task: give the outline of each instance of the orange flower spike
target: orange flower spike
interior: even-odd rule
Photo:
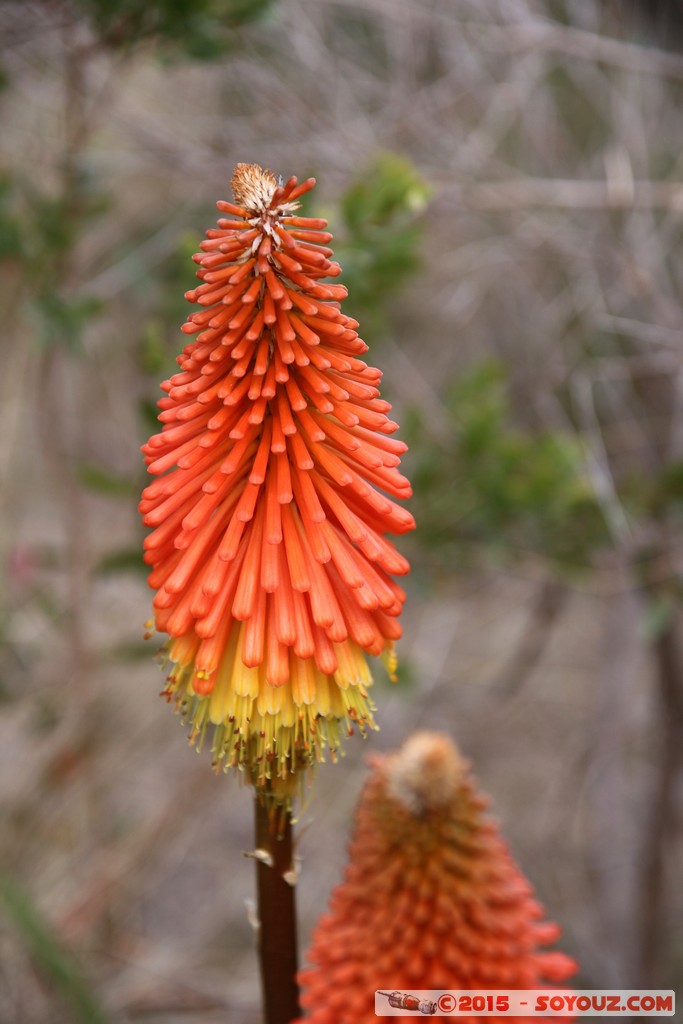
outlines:
[[[163,652],[171,670],[164,694],[190,722],[190,740],[199,744],[210,727],[215,766],[244,768],[255,785],[287,804],[304,770],[340,747],[341,734],[374,727],[368,689],[372,682],[364,654],[382,654],[392,674],[395,667],[394,647],[404,595],[391,576],[408,573],[409,565],[385,536],[413,529],[413,518],[391,499],[409,497],[410,487],[397,468],[406,445],[390,436],[398,426],[387,418],[390,406],[379,398],[380,372],[359,359],[368,349],[356,332],[358,324],[338,308],[347,290],[326,280],[341,272],[333,261],[325,220],[297,216],[298,198],[314,186],[314,180],[278,182],[273,172],[241,163],[232,174],[233,202],[219,202],[219,226],[209,230],[194,259],[200,284],[185,294],[197,307],[181,330],[192,337],[178,358],[179,372],[162,384],[161,429],[143,448],[149,472],[156,477],[143,494],[140,510],[151,531],[145,543],[158,629],[170,635]]]
[[[436,732],[415,732],[398,752],[371,759],[372,771],[359,802],[344,880],[333,892],[329,912],[319,920],[308,956],[313,966],[300,972],[303,1007],[308,1010],[307,1024],[374,1024],[376,991],[511,989],[551,989],[578,971],[577,963],[563,953],[541,949],[559,936],[558,926],[542,920],[544,911],[510,854],[495,822],[485,814],[488,803],[478,791],[465,761],[447,736]],[[507,1017],[490,1017],[491,1024],[503,1024]]]

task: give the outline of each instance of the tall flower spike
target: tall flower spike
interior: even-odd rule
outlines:
[[[360,799],[345,878],[332,895],[330,911],[318,922],[308,959],[315,965],[301,972],[302,1006],[309,1009],[308,1024],[370,1024],[375,1021],[375,990],[540,989],[573,975],[578,966],[564,953],[539,949],[558,938],[560,928],[546,920],[530,886],[513,861],[495,823],[484,814],[489,802],[478,793],[465,761],[447,736],[434,732],[416,732],[397,753],[372,759],[373,770]],[[508,1018],[488,1017],[492,1024]]]
[[[163,384],[159,418],[165,426],[143,448],[149,472],[157,477],[143,492],[140,509],[151,532],[145,541],[157,630],[169,634],[163,653],[171,668],[164,694],[191,723],[190,741],[199,745],[209,729],[215,766],[245,768],[251,781],[280,802],[289,802],[297,774],[323,757],[326,745],[334,759],[343,733],[374,726],[368,688],[372,681],[364,654],[382,655],[393,673],[393,642],[400,636],[399,617],[405,595],[392,576],[408,573],[409,565],[384,536],[413,529],[413,518],[391,498],[406,499],[412,491],[397,467],[406,445],[391,437],[398,426],[386,416],[391,406],[379,398],[380,373],[359,358],[368,348],[356,333],[357,323],[339,310],[347,289],[325,280],[341,273],[331,258],[326,220],[297,216],[298,198],[315,186],[315,180],[279,182],[271,171],[240,163],[231,177],[235,203],[218,202],[222,216],[194,256],[201,284],[185,296],[202,308],[192,313],[181,330],[194,337],[178,359],[180,371]]]

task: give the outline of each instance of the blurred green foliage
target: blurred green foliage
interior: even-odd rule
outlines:
[[[662,524],[666,523],[679,528],[683,523],[683,460],[674,459],[662,467],[659,472],[638,472],[631,470],[620,482],[620,496],[625,508],[633,519],[642,520],[646,519]]]
[[[4,175],[0,180],[0,262],[13,261],[19,256],[22,246],[22,237],[20,221],[12,208],[13,202],[12,180],[9,175]]]
[[[414,407],[408,416],[405,433],[411,448],[411,479],[416,493],[411,506],[418,524],[417,538],[443,565],[469,565],[483,553],[502,559],[528,555],[540,556],[566,569],[586,567],[597,547],[607,540],[605,523],[585,471],[582,447],[574,436],[554,431],[527,432],[513,425],[504,369],[497,361],[483,361],[459,377],[449,390],[444,403],[449,428],[436,438],[427,412]]]
[[[18,281],[17,295],[26,306],[35,327],[35,337],[43,348],[61,345],[70,350],[78,349],[84,329],[101,311],[100,303],[95,298],[71,293],[67,284],[72,257],[82,234],[96,222],[109,208],[109,198],[86,181],[69,181],[62,194],[38,193],[22,180],[5,176],[0,183],[0,265]]]
[[[121,474],[116,474],[97,464],[83,463],[77,467],[77,478],[82,485],[92,491],[107,497],[121,497],[129,500],[137,494],[136,482]]]
[[[652,593],[645,604],[645,613],[641,627],[644,638],[650,643],[655,643],[675,622],[677,607],[683,596],[681,588],[677,587],[675,592],[672,590]]]
[[[395,153],[381,153],[367,170],[361,173],[341,197],[338,211],[330,218],[336,235],[336,223],[341,222],[342,230],[335,239],[335,253],[343,271],[342,280],[350,292],[344,308],[361,323],[361,332],[366,341],[376,342],[387,332],[389,325],[389,302],[419,267],[419,249],[423,233],[419,216],[425,208],[431,192],[430,186],[421,177],[411,162]]]
[[[199,60],[212,60],[222,57],[234,44],[234,30],[266,16],[273,4],[273,0],[76,0],[103,45],[114,48],[130,49],[143,42],[152,41],[159,43],[167,53],[175,51],[181,56]]]
[[[181,334],[180,327],[190,313],[190,307],[184,296],[189,289],[196,285],[196,266],[192,261],[193,254],[199,251],[201,235],[194,231],[179,232],[175,245],[148,284],[147,297],[153,307],[153,313],[146,321],[137,345],[137,358],[141,370],[155,380],[162,374],[176,372],[175,358],[181,348],[191,340]]]

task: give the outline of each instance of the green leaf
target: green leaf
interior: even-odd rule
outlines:
[[[644,637],[649,643],[653,643],[662,636],[671,624],[676,610],[676,603],[672,595],[667,593],[661,593],[651,597],[647,604],[642,626],[642,632]]]
[[[84,487],[91,491],[110,496],[127,498],[138,493],[139,489],[139,484],[137,480],[124,476],[115,474],[98,465],[88,464],[81,464],[77,469],[77,475],[79,480]]]
[[[132,642],[126,643],[122,643],[111,649],[108,653],[110,659],[125,663],[141,661],[148,661],[154,657],[157,647],[150,641],[141,640],[137,643]]]
[[[272,0],[79,0],[79,4],[103,44],[116,49],[129,50],[143,42],[157,42],[165,55],[175,54],[198,60],[211,60],[219,58],[234,45],[234,35],[238,29],[264,17],[271,10]]]
[[[98,300],[91,298],[68,298],[56,291],[48,290],[36,296],[33,305],[40,327],[39,342],[45,348],[61,345],[73,352],[80,350],[83,331],[88,321],[94,318],[100,311],[101,305]]]
[[[347,190],[341,200],[341,212],[346,228],[346,236],[337,241],[337,257],[343,269],[342,281],[350,291],[349,312],[362,323],[363,336],[369,341],[387,332],[389,317],[389,301],[419,266],[419,249],[423,233],[417,217],[425,208],[431,189],[408,160],[394,153],[381,153],[374,162]]]
[[[98,575],[121,572],[133,572],[145,575],[149,574],[150,568],[143,560],[140,549],[122,549],[111,554],[100,560],[95,570]]]
[[[373,164],[346,192],[342,200],[341,210],[347,224],[354,232],[362,235],[374,227],[391,225],[398,218],[411,218],[424,209],[432,190],[421,178],[410,161],[394,153],[385,152],[378,155]]]
[[[157,433],[161,428],[160,423],[158,418],[159,414],[159,409],[155,401],[147,398],[144,398],[139,401],[138,407],[141,418],[146,428],[146,432],[150,429]]]

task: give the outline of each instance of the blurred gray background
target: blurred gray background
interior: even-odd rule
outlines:
[[[164,680],[142,635],[150,612],[136,503],[145,479],[138,447],[152,431],[158,383],[173,370],[195,270],[190,259],[239,160],[319,181],[307,209],[328,218],[350,293],[344,309],[357,317],[411,450],[404,466],[415,483],[416,534],[399,541],[413,563],[396,687],[377,672],[378,735],[348,741],[341,764],[321,766],[299,823],[301,950],[342,869],[351,817],[369,752],[390,749],[416,727],[447,728],[473,763],[513,850],[581,968],[579,988],[683,985],[683,661],[679,632],[683,480],[682,301],[683,167],[683,20],[680,3],[625,0],[126,0],[4,0],[0,5],[0,282],[3,368],[0,377],[0,547],[4,584],[0,598],[0,1019],[8,1024],[258,1022],[259,982],[245,899],[253,890],[251,794],[186,747],[181,726],[157,695]]]

